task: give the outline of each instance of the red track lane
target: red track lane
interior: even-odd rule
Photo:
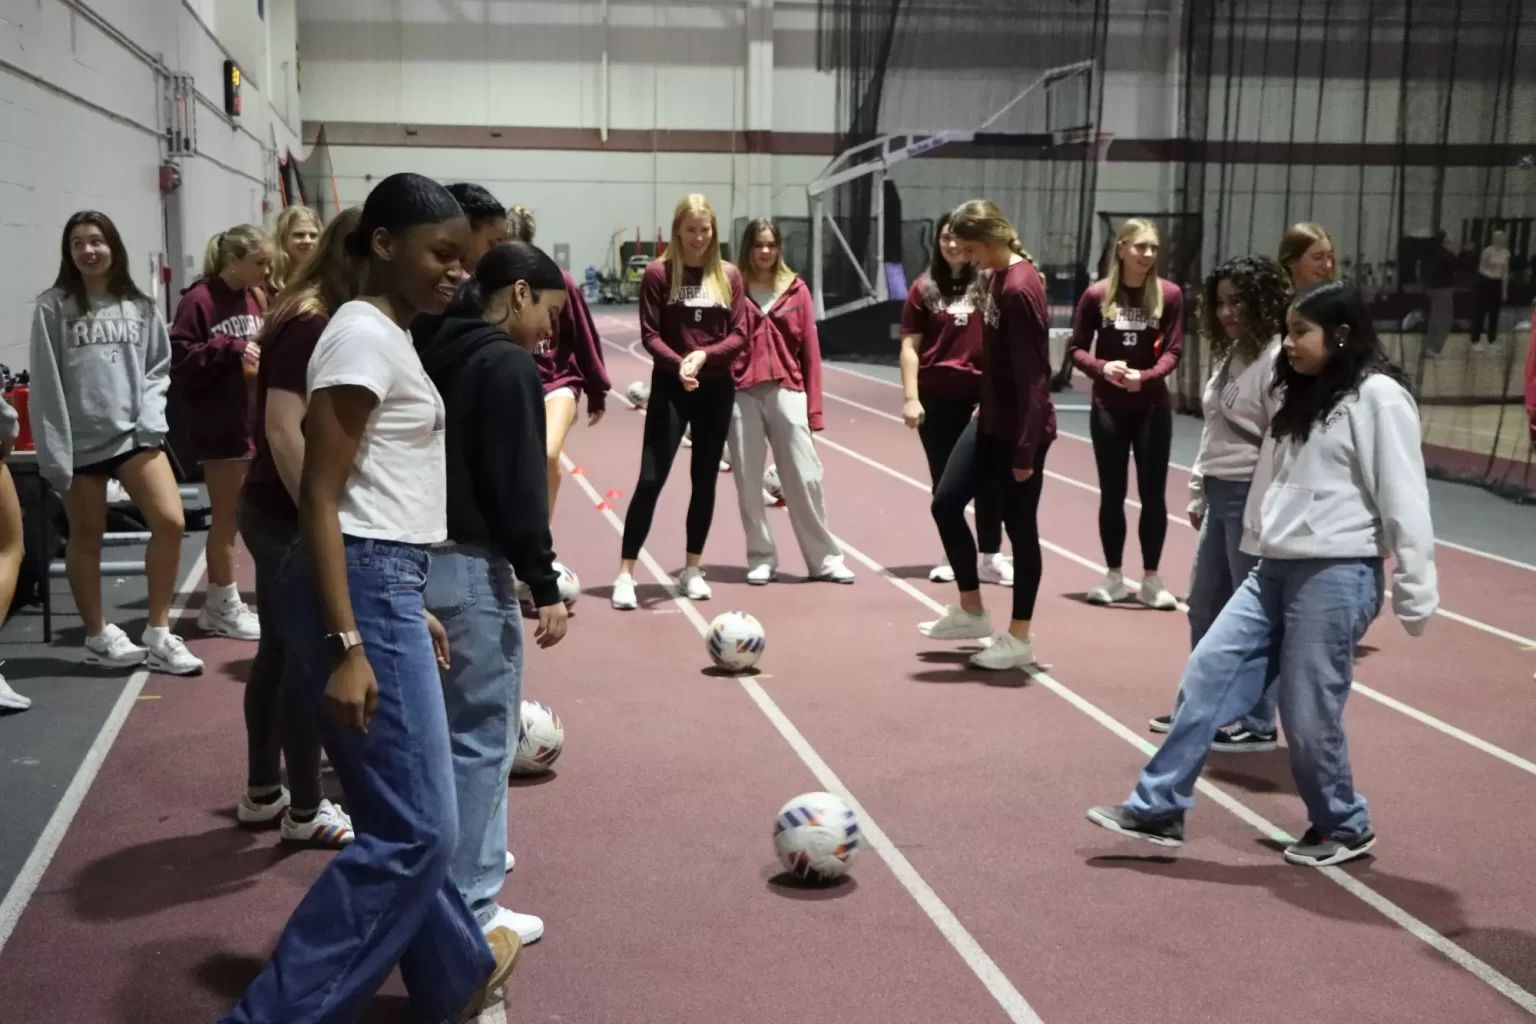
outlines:
[[[1245,826],[1213,807],[1196,813],[1196,837],[1173,867],[1149,863],[1081,821],[1087,805],[1122,797],[1143,757],[1044,689],[983,686],[947,646],[924,641],[912,627],[929,613],[867,570],[853,588],[787,584],[752,589],[739,584],[743,554],[730,478],[725,478],[708,553],[716,599],[700,606],[706,617],[739,605],[762,617],[770,632],[765,686],[1047,1021],[1145,1020],[1145,1003],[1121,1007],[1082,978],[1114,978],[1117,992],[1157,991],[1159,1016],[1172,1020],[1229,1020],[1233,979],[1241,977],[1245,999],[1295,1012],[1333,1013],[1344,997],[1374,1020],[1522,1020],[1518,1009],[1316,874],[1288,867]],[[921,498],[873,470],[829,453],[828,502],[835,531],[874,558],[923,576],[934,541]],[[639,442],[638,417],[616,411],[599,448],[577,438],[570,447],[603,491],[631,477]],[[668,569],[679,561],[686,477],[676,468],[648,545]],[[1151,660],[1145,650],[1125,643],[1096,654],[1092,677],[1127,678]],[[1040,615],[1064,639],[1082,606],[1061,597],[1046,597]],[[1336,974],[1340,947],[1349,949],[1352,969],[1347,997],[1318,981]],[[785,516],[774,516],[784,564],[798,567]],[[632,416],[623,441],[606,435]],[[829,626],[851,643],[826,644]],[[1164,659],[1176,673],[1180,652],[1172,648]],[[865,863],[858,870],[866,880],[881,867]],[[1156,685],[1166,698],[1172,685],[1160,676]],[[988,588],[999,608],[1007,592]],[[1057,668],[1072,686],[1073,669]]]

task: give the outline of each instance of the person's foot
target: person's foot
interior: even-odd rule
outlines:
[[[938,565],[931,569],[928,577],[931,582],[940,583],[953,583],[955,580],[955,574],[953,568],[946,562]]]
[[[319,807],[308,820],[300,820],[295,817],[291,807],[283,817],[281,828],[281,840],[291,843],[330,848],[340,848],[355,841],[355,833],[350,817],[330,801],[323,799]]]
[[[0,711],[9,712],[16,712],[23,711],[31,707],[31,699],[15,691],[4,678],[0,676]]]
[[[514,870],[516,861],[514,856],[511,852],[507,852],[505,862],[505,872],[509,873]]]
[[[483,926],[488,936],[493,929],[504,927],[513,930],[524,945],[534,944],[544,936],[544,922],[536,916],[514,912],[498,905],[495,916]]]
[[[1111,570],[1101,582],[1087,593],[1086,600],[1091,604],[1106,606],[1122,601],[1129,597],[1130,593],[1124,582],[1122,573],[1116,570]]]
[[[248,789],[237,805],[237,819],[243,826],[254,827],[269,825],[276,821],[291,804],[290,793],[286,788],[279,786],[274,790],[268,790],[258,794],[252,794]]]
[[[980,554],[978,564],[978,577],[980,582],[1000,585],[1006,587],[1012,587],[1014,582],[1014,569],[1012,561],[1000,553]]]
[[[166,631],[157,641],[147,628],[143,639],[148,652],[147,665],[152,672],[183,676],[198,675],[204,670],[204,663],[189,651],[181,637]]]
[[[1088,820],[1100,827],[1121,835],[1139,839],[1164,847],[1180,847],[1184,840],[1184,816],[1182,812],[1163,818],[1149,818],[1139,815],[1123,805],[1091,808],[1087,813]]]
[[[1368,828],[1356,837],[1339,839],[1324,837],[1316,828],[1309,828],[1301,839],[1285,848],[1284,858],[1287,862],[1304,866],[1323,867],[1338,865],[1363,856],[1370,852],[1376,841],[1376,835]]]
[[[198,615],[198,629],[207,634],[252,642],[260,640],[260,626],[258,617],[237,594],[233,600],[215,603],[211,596]]]
[[[705,581],[703,569],[695,565],[684,569],[678,579],[687,598],[694,601],[709,600],[712,596],[712,591]]]
[[[777,579],[777,572],[774,566],[768,563],[762,563],[750,569],[746,575],[746,581],[749,585],[760,586],[767,585]]]
[[[810,577],[813,581],[831,582],[843,584],[852,584],[856,578],[854,574],[840,558],[825,564],[822,571]]]
[[[918,629],[921,634],[932,639],[945,640],[985,639],[992,635],[990,615],[985,609],[974,615],[958,605],[949,605],[946,609],[944,616],[937,620],[920,623]]]
[[[503,927],[485,931],[485,937],[493,955],[495,963],[489,978],[456,1018],[456,1024],[469,1024],[497,999],[497,993],[520,961],[522,952],[522,944],[515,931]]]
[[[1168,734],[1171,730],[1172,715],[1158,715],[1149,720],[1148,728],[1151,732],[1159,734]]]
[[[1233,723],[1219,729],[1211,745],[1212,752],[1227,753],[1260,753],[1274,751],[1277,746],[1277,732],[1272,729],[1267,731],[1251,730],[1238,723]]]
[[[1159,610],[1177,610],[1177,598],[1167,589],[1158,573],[1146,574],[1137,594],[1138,601],[1147,607]]]
[[[85,663],[118,667],[134,667],[144,664],[148,657],[147,649],[134,644],[120,627],[109,623],[99,635],[85,638]]]
[[[614,609],[621,610],[633,610],[637,608],[636,581],[630,573],[622,573],[616,579],[612,589],[611,604]]]
[[[970,657],[969,664],[975,667],[991,670],[1026,669],[1037,664],[1034,645],[1034,636],[1021,640],[1008,631],[1003,631],[993,637],[991,643],[981,651]]]

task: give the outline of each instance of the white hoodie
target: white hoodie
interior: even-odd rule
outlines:
[[[1281,338],[1277,336],[1250,362],[1240,361],[1235,352],[1214,369],[1205,386],[1203,396],[1203,425],[1200,443],[1189,481],[1189,514],[1204,516],[1206,505],[1203,482],[1205,477],[1234,482],[1245,482],[1252,479],[1258,461],[1261,444],[1281,399],[1271,391],[1276,361],[1281,351]]]
[[[1360,384],[1357,394],[1347,395],[1322,424],[1314,425],[1305,443],[1266,436],[1244,514],[1243,551],[1268,560],[1392,557],[1396,562],[1392,576],[1392,605],[1395,613],[1409,635],[1420,636],[1438,607],[1437,573],[1434,558],[1434,540],[1416,404],[1406,390],[1388,376],[1373,373]]]

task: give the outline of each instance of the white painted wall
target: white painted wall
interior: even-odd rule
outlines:
[[[182,162],[183,237],[175,241],[197,257],[211,234],[241,221],[270,222],[276,211],[275,167],[267,157],[274,146],[299,152],[297,99],[275,113],[263,91],[276,79],[268,64],[268,30],[291,42],[296,37],[294,0],[268,0],[266,26],[257,18],[253,0],[9,0],[0,7],[0,222],[0,360],[17,372],[26,366],[29,329],[36,295],[51,285],[58,266],[61,227],[72,213],[89,207],[107,213],[120,228],[131,258],[134,278],[148,290],[152,257],[169,251],[158,179],[164,118],[155,60],[175,71],[191,73],[204,102],[196,111],[199,153]],[[227,54],[224,39],[244,71],[242,119],[234,128],[223,115],[222,64]],[[274,210],[264,216],[262,200],[270,200]]]

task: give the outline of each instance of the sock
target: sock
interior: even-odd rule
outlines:
[[[296,810],[290,807],[287,813],[290,819],[296,823],[308,823],[314,820],[318,812],[318,808],[307,810]]]
[[[218,608],[224,608],[239,602],[240,598],[237,584],[233,584],[221,586],[210,584],[207,590],[207,601],[209,605]]]
[[[281,785],[260,787],[248,787],[248,798],[252,804],[271,804],[280,799],[283,791]]]
[[[144,632],[143,641],[145,645],[151,648],[158,648],[165,640],[169,634],[169,627],[161,627],[147,626]]]

